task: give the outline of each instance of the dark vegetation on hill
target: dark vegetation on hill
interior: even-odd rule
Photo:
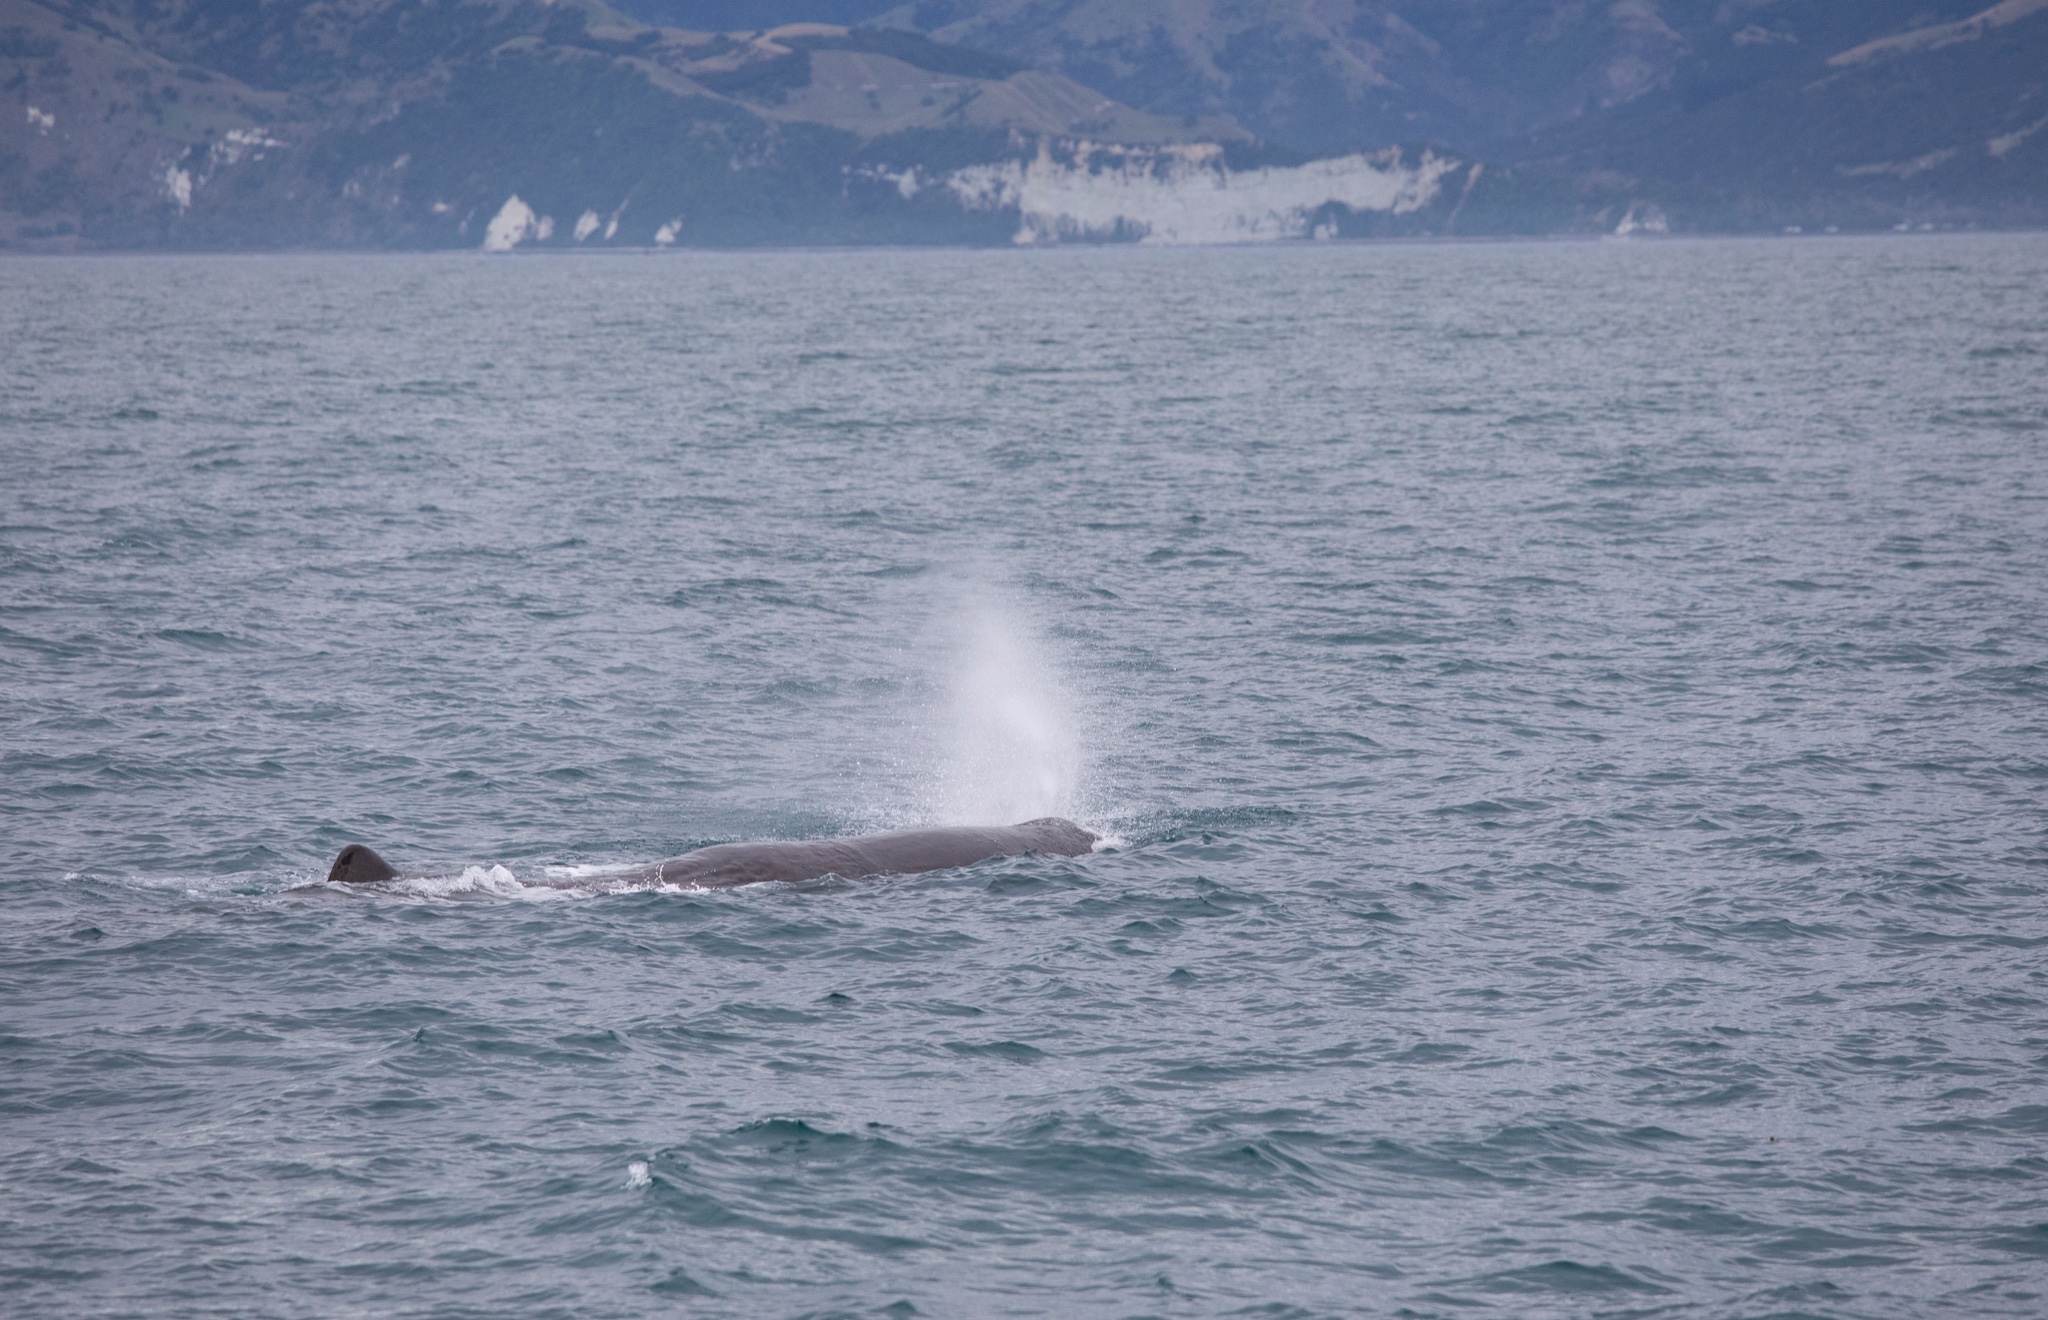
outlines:
[[[988,161],[1020,150],[1004,126],[961,115],[808,116],[783,112],[822,51],[880,55],[941,80],[1004,80],[1021,67],[1001,56],[943,46],[901,31],[806,36],[789,45],[653,30],[593,4],[377,2],[190,0],[14,6],[0,36],[0,80],[14,105],[0,147],[0,237],[28,243],[232,248],[290,246],[474,246],[509,194],[562,218],[563,241],[583,211],[597,210],[614,241],[646,246],[665,223],[688,243],[977,242],[1005,240],[1015,220],[908,197],[877,171],[908,162]]]
[[[1793,224],[2042,223],[2048,216],[2048,140],[2036,127],[2048,113],[2048,4],[2017,0],[1663,0],[1145,0],[917,0],[892,6],[868,0],[730,0],[762,23],[821,16],[914,28],[939,40],[999,52],[1159,115],[1225,115],[1264,140],[1316,155],[1420,141],[1499,165],[1527,166],[1597,192],[1625,179],[1696,228],[1739,229]],[[722,6],[687,0],[620,0],[624,9],[663,21]],[[1855,59],[1841,58],[1875,41],[1918,34]]]
[[[1126,170],[1213,142],[1239,171],[1385,147],[1484,164],[1453,193],[1412,210],[1330,210],[1329,229],[1345,234],[1586,232],[1632,226],[1715,231],[2048,223],[2048,0],[1622,0],[1602,5],[1543,0],[936,0],[889,6],[861,0],[213,0],[17,0],[0,11],[0,242],[15,248],[477,246],[513,196],[533,212],[522,241],[558,245],[1006,242],[1019,230],[1015,206],[969,206],[939,181],[966,167],[1087,159],[1086,144],[1114,144]]]

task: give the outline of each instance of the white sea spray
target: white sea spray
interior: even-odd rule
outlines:
[[[991,603],[968,608],[959,616],[954,669],[950,680],[933,808],[943,822],[961,824],[1003,824],[1074,812],[1082,770],[1081,748],[1072,705],[1059,672],[1039,642],[1015,614]]]

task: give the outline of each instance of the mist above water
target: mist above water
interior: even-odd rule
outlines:
[[[936,778],[930,796],[932,814],[945,824],[1009,824],[1045,816],[1075,814],[1083,761],[1071,697],[1043,645],[1013,611],[995,604],[966,607],[956,618],[942,717],[937,723],[938,747]]]

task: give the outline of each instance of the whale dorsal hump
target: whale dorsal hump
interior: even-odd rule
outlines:
[[[388,880],[396,876],[396,871],[369,847],[359,844],[350,844],[342,849],[329,872],[328,879],[329,883],[368,883]]]

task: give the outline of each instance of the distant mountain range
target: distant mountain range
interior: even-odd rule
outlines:
[[[1064,241],[1221,241],[1385,235],[2037,226],[2048,222],[2048,0],[1614,0],[922,0],[890,6],[866,0],[469,0],[8,0],[0,20],[0,242],[20,251],[60,248],[533,247]]]

